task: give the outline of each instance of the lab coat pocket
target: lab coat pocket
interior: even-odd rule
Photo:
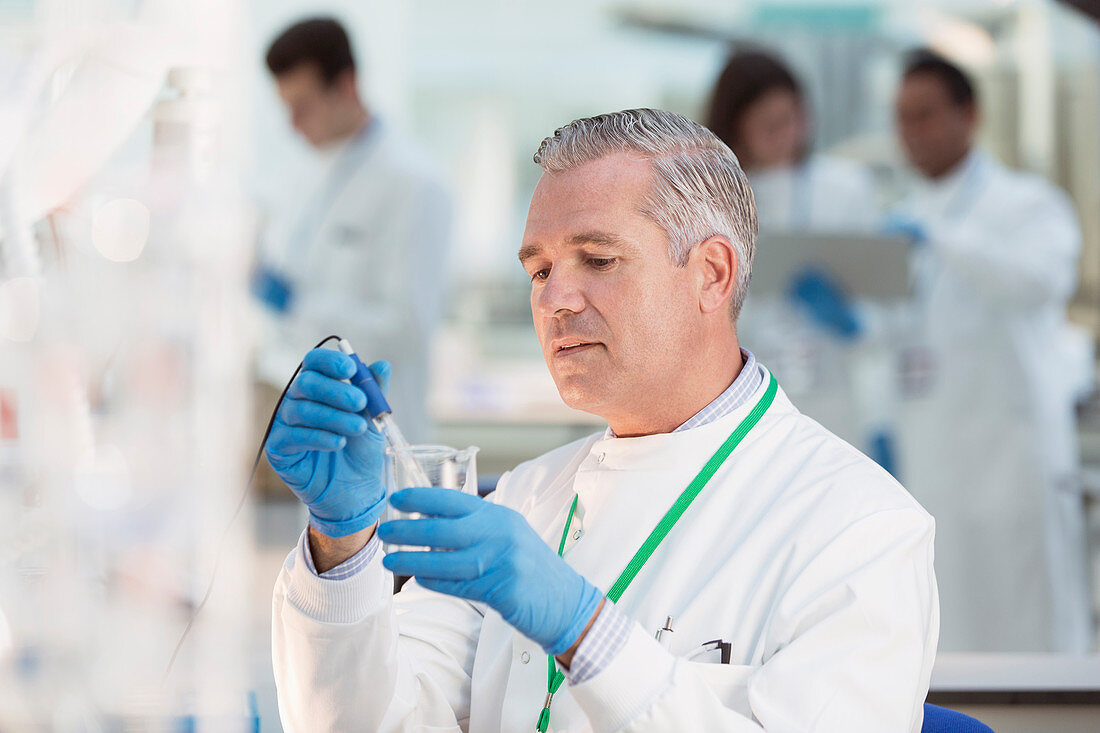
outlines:
[[[748,687],[751,676],[758,668],[750,665],[741,665],[723,664],[716,662],[698,662],[682,660],[678,663],[689,670],[692,675],[699,675],[726,708],[733,710],[751,719],[753,715],[749,704]]]

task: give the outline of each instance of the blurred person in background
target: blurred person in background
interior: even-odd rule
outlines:
[[[751,183],[760,215],[761,231],[806,232],[838,231],[844,233],[872,231],[878,220],[874,182],[870,172],[856,162],[810,152],[811,122],[801,85],[784,63],[768,53],[755,50],[733,53],[718,78],[710,102],[706,126],[728,145],[738,158]]]
[[[427,408],[429,343],[442,311],[451,219],[451,199],[439,173],[423,153],[365,104],[359,92],[359,77],[347,33],[337,20],[319,17],[294,24],[272,42],[265,58],[294,128],[323,159],[323,178],[313,187],[291,179],[285,183],[301,192],[283,227],[276,226],[264,242],[252,289],[273,316],[273,335],[260,354],[259,376],[270,388],[258,406],[265,416],[292,372],[305,350],[329,334],[342,335],[364,354],[386,354],[396,368],[390,398],[411,441],[424,442],[431,432]]]
[[[905,155],[917,174],[911,194],[893,211],[891,228],[911,237],[924,341],[933,371],[925,394],[911,403],[903,441],[907,486],[937,520],[936,556],[943,611],[941,650],[1087,652],[1090,638],[1083,507],[1080,493],[1071,371],[1066,348],[1066,305],[1076,286],[1080,231],[1073,207],[1065,194],[1038,176],[1009,170],[973,145],[981,113],[972,82],[957,66],[925,49],[910,55],[896,97],[896,126]]]
[[[716,81],[707,113],[707,126],[735,152],[751,183],[756,200],[764,247],[767,234],[870,235],[879,227],[881,216],[872,172],[858,162],[811,152],[811,119],[801,83],[783,61],[769,53],[756,49],[733,53]],[[805,361],[807,352],[812,362],[837,361],[847,365],[842,369],[816,369],[815,391],[843,395],[815,417],[827,423],[855,424],[858,435],[852,437],[866,453],[889,471],[896,472],[893,419],[896,396],[891,388],[891,352],[879,332],[874,339],[865,338],[870,315],[877,322],[885,321],[869,303],[854,304],[837,281],[824,269],[807,266],[789,285],[787,299],[761,298],[748,303],[741,328],[759,349],[773,359],[781,378],[784,363]],[[789,356],[771,353],[770,344],[778,350],[798,350]]]

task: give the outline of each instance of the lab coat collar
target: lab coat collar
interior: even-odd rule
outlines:
[[[366,145],[381,135],[385,126],[383,120],[372,113],[368,118],[363,127],[351,135],[326,147],[318,152],[319,159],[328,167],[335,165],[358,147]]]
[[[730,413],[712,422],[683,431],[634,437],[615,437],[608,428],[603,437],[592,444],[588,454],[578,468],[578,473],[605,471],[667,471],[676,464],[700,467],[756,405],[764,394],[772,377],[765,367],[758,365],[765,375],[761,383],[746,402]],[[755,430],[744,439],[747,444],[753,436]],[[777,397],[773,410],[782,401]]]
[[[965,157],[949,172],[938,178],[933,178],[917,174],[917,187],[929,193],[934,192],[939,195],[953,196],[973,175],[974,169],[984,167],[989,156],[977,148],[972,148]]]
[[[935,179],[919,176],[913,191],[915,195],[911,200],[918,210],[950,218],[958,218],[968,213],[976,198],[982,191],[993,161],[985,152],[972,148],[965,158],[951,171],[942,177]]]

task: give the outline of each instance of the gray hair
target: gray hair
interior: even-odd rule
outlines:
[[[747,179],[734,153],[713,133],[701,125],[681,115],[663,110],[633,109],[576,120],[556,130],[553,136],[543,139],[533,160],[549,173],[567,171],[617,152],[634,153],[649,161],[654,174],[654,187],[642,204],[641,212],[662,228],[668,239],[669,256],[675,264],[686,266],[691,249],[716,234],[726,237],[735,246],[738,261],[735,287],[731,299],[731,314],[736,320],[748,289],[758,227],[755,201]]]

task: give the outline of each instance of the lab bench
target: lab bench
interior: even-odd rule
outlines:
[[[941,653],[936,658],[927,702],[962,712],[980,720],[998,733],[1094,733],[1100,729],[1100,655],[1081,656],[1050,654],[981,654]]]

